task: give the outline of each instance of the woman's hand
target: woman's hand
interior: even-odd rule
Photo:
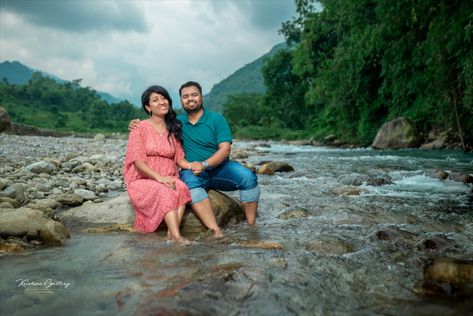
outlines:
[[[167,187],[174,190],[176,189],[175,180],[173,177],[167,176],[166,177],[158,176],[155,180],[160,183],[164,184]]]

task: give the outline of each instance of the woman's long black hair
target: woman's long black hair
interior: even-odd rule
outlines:
[[[153,85],[145,90],[141,96],[142,106],[145,112],[149,114],[148,110],[146,109],[146,105],[149,105],[149,101],[151,93],[156,93],[161,95],[168,100],[169,104],[169,109],[168,113],[164,116],[166,127],[169,132],[168,137],[168,141],[170,135],[173,134],[178,141],[182,142],[182,135],[181,124],[176,118],[176,114],[172,107],[172,100],[169,94],[166,89],[162,87],[157,85]]]

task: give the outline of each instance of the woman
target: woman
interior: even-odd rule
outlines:
[[[191,168],[191,164],[184,159],[184,154],[181,142],[181,129],[172,106],[172,101],[168,93],[162,86],[152,86],[143,92],[141,99],[143,108],[149,115],[149,119],[146,120],[130,133],[126,154],[123,173],[129,197],[136,213],[134,228],[139,231],[146,232],[154,232],[164,218],[168,228],[168,238],[179,243],[186,244],[191,243],[180,235],[179,226],[187,203],[192,200],[187,186],[179,179],[177,166],[184,168]]]

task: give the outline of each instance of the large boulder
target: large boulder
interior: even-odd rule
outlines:
[[[38,239],[47,244],[64,244],[66,239],[70,237],[70,235],[66,227],[60,222],[51,219],[46,216],[41,211],[23,207],[24,208],[12,209],[6,209],[0,210],[0,237],[6,238],[11,239],[14,237],[38,240]],[[9,250],[22,250],[14,248]],[[23,249],[26,247],[19,247]]]
[[[9,116],[7,111],[2,107],[0,105],[0,132],[10,129],[12,123],[11,120],[10,116]]]
[[[77,227],[81,227],[134,224],[135,218],[135,212],[130,202],[127,192],[123,192],[120,196],[102,203],[94,203],[89,201],[78,207],[72,208],[64,212],[60,216],[60,220],[68,226]],[[237,223],[245,219],[243,208],[240,203],[228,196],[220,192],[211,190],[209,196],[219,226],[224,227],[230,223]],[[181,233],[195,233],[207,231],[207,230],[188,206],[182,220],[181,229]],[[164,220],[161,226],[160,224],[160,229],[165,229]]]
[[[417,147],[421,144],[422,140],[417,130],[413,124],[407,119],[402,117],[401,117],[393,120],[384,124],[378,132],[373,142],[372,147],[376,149],[397,149],[406,148]]]

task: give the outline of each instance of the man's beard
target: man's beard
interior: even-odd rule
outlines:
[[[200,106],[197,106],[193,109],[189,109],[183,106],[183,109],[187,112],[185,113],[192,114],[199,112],[203,107],[203,103],[201,103]]]

